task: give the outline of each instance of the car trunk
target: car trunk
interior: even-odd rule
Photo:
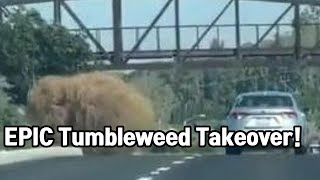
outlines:
[[[239,108],[235,109],[232,113],[233,118],[243,125],[244,128],[249,129],[259,129],[263,128],[274,129],[280,128],[293,123],[292,122],[296,120],[297,116],[296,112],[292,108],[288,107],[278,107],[276,108]]]

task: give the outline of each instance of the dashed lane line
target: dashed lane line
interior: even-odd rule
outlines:
[[[172,164],[177,165],[185,163],[185,161],[173,161]]]
[[[171,167],[161,167],[156,170],[159,172],[163,172],[167,171],[171,169]]]
[[[136,179],[137,180],[151,180],[156,176],[157,176],[163,172],[169,171],[172,168],[169,166],[165,167],[160,167],[155,170],[156,171],[151,171],[149,174],[151,175],[141,177]],[[198,153],[197,153],[190,156],[186,156],[182,159],[184,160],[177,160],[170,163],[173,165],[177,165],[184,164],[185,162],[185,160],[193,160],[193,159],[202,157],[202,155]]]
[[[138,180],[152,180],[154,178],[152,177],[142,177],[140,178],[136,179]]]
[[[199,153],[195,153],[194,156],[197,157],[201,157],[203,156]]]
[[[194,156],[187,156],[183,159],[187,160],[191,160],[195,158]]]
[[[151,171],[150,174],[153,175],[159,175],[161,173],[158,171]]]

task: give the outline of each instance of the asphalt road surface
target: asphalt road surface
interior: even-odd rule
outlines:
[[[309,155],[299,156],[280,154],[254,155],[231,156],[219,155],[207,155],[195,154],[190,156],[182,155],[172,155],[168,156],[162,155],[148,155],[140,156],[124,155],[104,157],[99,156],[91,157],[81,157],[65,158],[28,162],[4,166],[0,166],[0,179],[3,180],[252,180],[320,180],[320,156]]]

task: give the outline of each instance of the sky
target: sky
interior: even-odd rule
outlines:
[[[200,24],[209,25],[228,1],[229,0],[180,0],[180,20],[182,25],[195,25]],[[112,27],[112,0],[80,0],[78,1],[68,1],[69,5],[78,15],[88,28],[103,27]],[[167,0],[123,0],[123,26],[148,26]],[[268,3],[257,1],[240,1],[240,19],[242,24],[250,24],[259,23],[264,24],[273,23],[276,19],[288,5],[280,3]],[[161,48],[169,49],[174,47],[174,29],[160,30]],[[51,23],[53,20],[53,3],[41,3],[43,4],[30,5],[26,6],[34,8],[41,12],[42,16]],[[190,47],[196,41],[196,29],[182,29],[181,35],[182,47],[186,48]],[[230,47],[234,46],[234,27],[225,27],[220,29],[220,40],[224,41],[226,47]],[[241,28],[241,42],[255,42],[255,28],[251,27]],[[174,25],[174,4],[171,4],[168,10],[161,19],[157,25]],[[220,24],[230,24],[234,23],[234,7],[232,5],[217,23]],[[133,46],[135,38],[135,32],[127,30],[123,32],[124,40],[124,48],[128,49]],[[156,49],[155,32],[153,30],[142,45],[144,49]],[[101,35],[103,45],[108,49],[112,49],[112,31],[103,31]],[[62,12],[63,24],[69,28],[77,28],[77,26],[64,10]],[[202,44],[202,47],[208,47],[212,39],[217,36],[216,30],[212,29]],[[293,12],[292,9],[280,23],[291,23]],[[261,35],[268,27],[259,29]],[[289,29],[281,29],[282,33]],[[201,28],[200,33],[204,30]]]

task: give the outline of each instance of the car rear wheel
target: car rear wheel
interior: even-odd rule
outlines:
[[[227,147],[225,151],[226,153],[226,155],[240,155],[242,153],[242,149],[238,147]]]

